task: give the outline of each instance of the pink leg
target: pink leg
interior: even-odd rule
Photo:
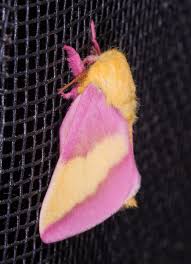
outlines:
[[[101,51],[98,43],[96,37],[95,25],[93,20],[92,19],[90,25],[91,29],[92,39],[93,49],[95,50],[96,54],[96,55],[100,55],[101,53]]]
[[[64,99],[75,99],[76,98],[78,94],[77,90],[77,86],[71,89],[73,90],[69,91],[71,92],[65,93],[63,91],[59,93]]]

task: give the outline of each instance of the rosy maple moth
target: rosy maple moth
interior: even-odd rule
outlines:
[[[58,92],[65,98],[73,98],[74,100],[69,109],[64,119],[60,129],[60,155],[47,192],[43,202],[40,214],[40,222],[39,227],[41,239],[46,243],[58,241],[73,236],[89,229],[107,219],[121,208],[125,201],[129,201],[129,205],[135,205],[133,198],[139,189],[140,183],[140,176],[135,162],[133,150],[132,128],[136,118],[136,107],[137,105],[135,85],[132,76],[129,65],[124,55],[116,49],[112,49],[102,53],[97,42],[93,21],[91,22],[92,40],[92,46],[91,55],[82,60],[77,52],[72,47],[64,45],[64,48],[67,53],[69,66],[74,76],[74,80]],[[73,86],[69,92],[67,88]]]

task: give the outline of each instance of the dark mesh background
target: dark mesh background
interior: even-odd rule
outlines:
[[[25,0],[1,0],[0,9],[1,50],[0,56],[1,64],[0,147],[1,196],[0,223],[0,263],[81,263],[85,264],[104,263],[128,264],[191,263],[191,236],[190,228],[191,182],[190,178],[191,154],[191,89],[190,85],[191,81],[191,4],[189,0],[89,0]],[[62,48],[64,43],[72,45],[84,56],[88,53],[90,45],[89,24],[91,17],[96,21],[98,39],[103,51],[111,47],[118,47],[127,53],[137,86],[137,92],[140,100],[139,119],[135,128],[135,155],[142,178],[142,187],[138,196],[139,208],[135,210],[122,211],[92,230],[71,239],[50,245],[43,244],[40,240],[38,230],[39,210],[58,157],[58,135],[59,127],[69,104],[57,95],[57,89],[69,81],[70,76]]]

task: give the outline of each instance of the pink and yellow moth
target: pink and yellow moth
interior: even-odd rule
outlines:
[[[112,49],[102,53],[97,42],[93,21],[91,22],[92,40],[92,47],[91,54],[82,61],[78,53],[72,47],[64,45],[64,48],[67,53],[69,66],[75,78],[71,83],[60,89],[59,93],[65,98],[73,98],[74,100],[69,109],[62,123],[60,130],[60,155],[47,192],[43,202],[40,214],[40,222],[39,227],[41,239],[46,243],[54,242],[65,239],[85,231],[104,221],[121,208],[125,201],[129,201],[129,205],[134,205],[133,198],[139,189],[140,183],[140,176],[135,163],[133,148],[132,128],[136,118],[136,107],[137,105],[135,85],[131,73],[130,68],[124,55],[116,49]],[[71,85],[75,85],[70,92],[65,93]]]

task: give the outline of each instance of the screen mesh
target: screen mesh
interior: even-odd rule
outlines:
[[[190,176],[191,150],[190,143],[191,133],[190,124],[191,106],[190,102],[191,96],[191,55],[191,5],[189,0],[176,1],[170,0],[62,0],[0,0],[0,43],[1,81],[0,94],[1,98],[0,113],[0,228],[0,263],[102,263],[106,264],[115,263],[189,263],[191,259],[190,208],[191,200],[190,191],[191,185]],[[83,234],[62,242],[46,245],[40,241],[38,229],[39,210],[58,157],[58,137],[59,127],[70,103],[57,96],[57,90],[71,79],[62,47],[65,43],[71,45],[78,50],[83,57],[88,54],[90,47],[89,22],[91,18],[96,22],[97,35],[102,51],[115,46],[126,52],[135,79],[140,106],[134,134],[135,148],[135,155],[142,178],[142,186],[138,196],[139,208],[120,212],[99,226]]]

